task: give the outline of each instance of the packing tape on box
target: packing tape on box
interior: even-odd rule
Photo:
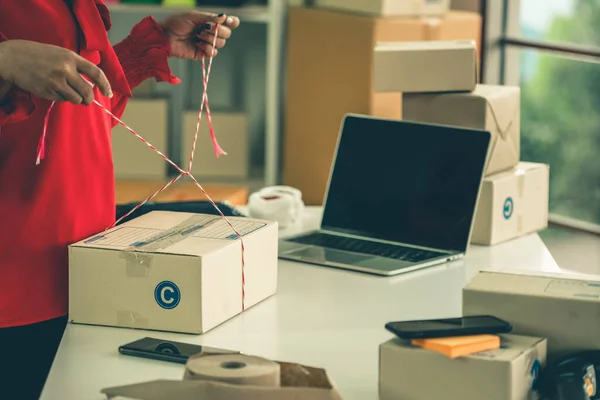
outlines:
[[[149,319],[143,317],[138,313],[133,311],[121,310],[117,310],[117,322],[119,326],[130,328],[147,329],[149,325]]]
[[[122,251],[119,256],[119,258],[124,259],[126,264],[126,276],[130,278],[144,278],[150,275],[153,259],[153,254],[136,251]]]
[[[248,203],[248,208],[251,216],[255,218],[277,221],[280,229],[285,229],[300,219],[304,209],[304,204],[301,191],[295,188],[287,186],[273,186],[264,188],[250,195]]]
[[[231,384],[257,386],[276,387],[280,387],[280,364],[260,357],[234,354],[227,355],[203,356],[191,359],[187,362],[184,376],[184,380],[194,380],[217,381]]]
[[[120,258],[125,260],[126,266],[126,276],[133,278],[141,278],[149,276],[152,266],[154,254],[152,252],[170,247],[184,240],[195,233],[211,224],[220,220],[219,216],[197,215],[193,215],[174,227],[167,230],[155,233],[130,245],[127,249],[121,251]]]

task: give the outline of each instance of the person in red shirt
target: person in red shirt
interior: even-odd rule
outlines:
[[[240,23],[239,18],[191,11],[169,17],[159,22],[149,16],[137,24],[126,39],[114,46],[110,44],[107,33],[111,26],[110,12],[101,0],[0,0],[0,346],[0,398],[31,399],[39,398],[65,327],[68,310],[68,245],[104,230],[114,222],[116,213],[114,174],[111,147],[111,129],[116,123],[99,106],[91,104],[94,99],[120,117],[134,88],[148,78],[175,84],[180,81],[169,70],[168,57],[175,57],[195,60],[216,54]],[[36,166],[37,147],[51,101],[58,102],[48,115],[45,158]],[[96,86],[92,87],[80,75],[88,77]]]

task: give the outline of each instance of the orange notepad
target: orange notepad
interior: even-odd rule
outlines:
[[[441,353],[451,358],[455,358],[480,352],[500,348],[500,337],[493,335],[474,335],[472,336],[464,336],[440,338],[428,339],[416,339],[412,340],[412,344],[423,348]]]

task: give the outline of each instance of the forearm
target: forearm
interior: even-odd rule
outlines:
[[[3,68],[2,66],[3,62],[0,62],[0,127],[12,123],[19,122],[27,118],[33,113],[35,106],[30,94],[21,90],[8,81],[2,78]],[[7,39],[0,31],[0,47]],[[3,57],[1,47],[0,50],[0,61],[4,58],[10,62],[10,57]]]
[[[114,47],[115,52],[121,64],[128,81],[129,85],[132,89],[148,78],[154,78],[160,82],[168,82],[172,84],[179,83],[179,79],[172,74],[168,63],[168,59],[170,55],[170,47],[169,40],[155,20],[151,17],[147,17],[135,26],[130,35]]]

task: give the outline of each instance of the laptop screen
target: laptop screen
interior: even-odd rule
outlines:
[[[343,125],[328,191],[322,223],[322,229],[450,251],[466,251],[489,146],[490,136],[489,132],[402,121],[383,120],[358,116],[347,116]]]

